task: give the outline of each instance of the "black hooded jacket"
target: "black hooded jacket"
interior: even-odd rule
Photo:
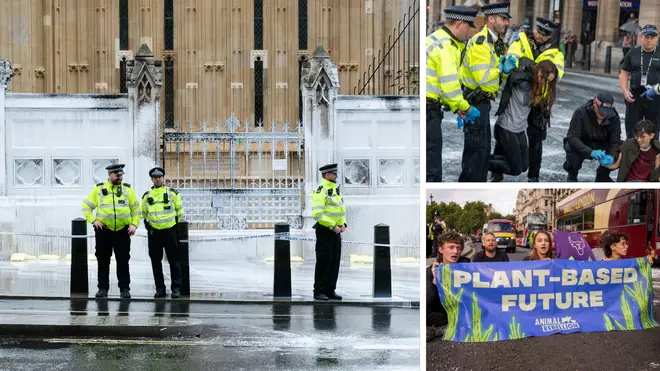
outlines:
[[[614,117],[605,119],[602,124],[598,123],[592,99],[575,111],[571,119],[565,140],[565,144],[569,146],[570,150],[578,152],[584,158],[590,158],[592,150],[599,149],[604,150],[616,160],[621,146],[621,121],[617,111],[613,108],[615,113]]]

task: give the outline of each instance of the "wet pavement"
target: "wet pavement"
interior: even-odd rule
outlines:
[[[615,107],[620,114],[622,127],[622,140],[625,140],[625,107],[623,96],[618,89],[618,79],[601,76],[593,76],[575,73],[566,73],[563,79],[558,86],[557,99],[553,109],[551,124],[547,138],[543,143],[543,155],[540,176],[540,182],[566,182],[567,175],[562,166],[565,160],[565,152],[563,148],[563,139],[566,135],[573,112],[601,91],[608,91],[613,94],[615,101]],[[450,112],[445,115],[442,126],[443,132],[443,182],[457,182],[461,171],[461,161],[464,136],[462,130],[457,129],[456,116]],[[586,159],[578,177],[579,182],[593,182],[598,165],[596,161]],[[516,177],[505,175],[504,182],[528,182],[526,172]],[[499,95],[498,100],[493,103],[491,111],[491,134],[497,118],[495,114],[499,105]],[[610,174],[611,179],[616,179],[617,170]],[[496,142],[493,137],[491,145],[491,154]]]
[[[46,311],[54,316],[84,313],[89,316],[124,314],[128,317],[150,315],[201,320],[202,324],[201,336],[197,338],[172,337],[156,340],[137,338],[128,339],[47,337],[43,338],[0,338],[0,369],[25,370],[126,370],[149,369],[188,370],[307,370],[321,368],[331,370],[419,370],[419,311],[415,309],[389,308],[341,307],[325,304],[307,306],[282,304],[268,305],[239,305],[212,303],[154,302],[132,302],[128,308],[121,308],[118,302],[109,302],[100,310],[94,301],[77,302],[72,306],[70,301],[56,300],[1,300],[0,305],[0,318],[15,311],[36,316]]]
[[[243,260],[235,261],[226,260],[209,262],[193,261],[190,268],[191,299],[197,300],[246,301],[273,301],[273,263]],[[70,263],[64,260],[54,261],[37,261],[21,263],[0,262],[0,296],[9,297],[53,297],[68,298],[70,294]],[[419,302],[419,264],[392,264],[392,299],[373,298],[373,264],[341,264],[336,293],[344,297],[344,302],[366,303],[407,302]],[[131,283],[131,294],[134,299],[152,299],[155,289],[150,261],[130,261]],[[314,271],[314,263],[291,264],[292,278],[292,301],[309,301],[314,299],[312,294]],[[96,292],[97,263],[90,260],[88,274],[89,296],[93,297]],[[119,294],[116,275],[116,266],[113,259],[110,269],[110,298],[118,298]],[[163,270],[169,295],[169,263],[163,262]]]

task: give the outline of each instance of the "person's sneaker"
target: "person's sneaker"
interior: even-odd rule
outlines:
[[[97,293],[95,295],[96,298],[107,298],[108,294],[108,290],[100,289],[99,289]]]
[[[317,300],[326,301],[330,299],[324,294],[319,294],[314,296],[314,300]]]
[[[162,298],[166,297],[166,293],[165,289],[157,289],[156,294],[155,292],[154,298],[159,299],[157,298]]]
[[[180,298],[181,296],[181,294],[179,290],[173,290],[171,294],[171,298],[176,299]]]
[[[120,298],[125,299],[130,299],[131,297],[130,292],[131,291],[123,289],[125,290],[121,290],[120,294]]]
[[[333,293],[326,295],[328,298],[328,299],[335,300],[342,300],[342,296],[336,294],[336,293]]]

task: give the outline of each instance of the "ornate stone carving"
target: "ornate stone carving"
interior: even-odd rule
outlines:
[[[378,173],[379,185],[403,185],[404,173],[404,159],[379,159],[379,169]]]
[[[59,186],[79,186],[81,179],[81,159],[53,159],[53,184]]]
[[[85,64],[87,63],[83,64],[80,64],[78,65],[80,73],[81,72],[88,72],[89,70],[89,64]]]
[[[242,89],[243,87],[243,83],[237,82],[232,82],[231,84],[231,88],[234,89]]]
[[[43,159],[15,159],[14,162],[15,184],[19,186],[43,186],[43,175],[44,171],[43,166]]]
[[[284,82],[279,82],[281,83],[276,83],[276,88],[279,89],[287,89],[288,87],[288,83]]]
[[[356,62],[351,62],[349,65],[349,70],[350,72],[354,72],[358,71],[359,67],[359,64]]]
[[[370,184],[369,159],[357,159],[355,160],[344,160],[344,183],[348,185],[352,185],[369,186]]]
[[[35,78],[45,78],[45,68],[43,67],[36,67],[34,71],[35,71]]]
[[[16,64],[12,66],[12,70],[14,75],[21,75],[22,73],[22,66],[20,64]]]
[[[10,84],[11,78],[13,75],[13,71],[11,63],[9,60],[0,60],[0,89],[3,88],[8,88]]]
[[[115,60],[115,68],[118,69],[120,68],[120,64],[122,60],[126,60],[126,61],[134,59],[133,55],[133,51],[131,50],[121,50],[116,53]]]
[[[152,52],[146,44],[142,44],[135,56],[135,59],[126,62],[126,84],[129,89],[137,89],[137,99],[138,105],[155,101],[158,97],[158,92],[163,83],[162,74],[162,61],[154,61]]]
[[[77,72],[78,70],[78,64],[73,63],[69,63],[68,66],[69,73],[70,72]]]
[[[420,184],[420,161],[419,157],[414,159],[413,168],[413,184],[417,186]]]
[[[224,71],[225,67],[225,63],[220,61],[219,61],[215,63],[214,68],[215,66],[215,71]]]
[[[321,97],[325,97],[329,100],[329,95],[325,92],[330,89],[337,91],[339,87],[338,72],[337,65],[331,61],[329,55],[321,45],[319,45],[312,56],[309,60],[309,65],[303,68],[302,75],[302,82],[304,87],[317,92],[317,98]],[[319,85],[322,88],[319,90]]]
[[[116,164],[120,161],[117,159],[92,159],[92,171],[94,183],[98,183],[103,182],[108,178],[106,167],[112,164]]]
[[[267,57],[267,51],[263,50],[252,50],[251,53],[251,68],[254,68],[254,62],[257,61],[263,61],[263,68],[267,68],[268,64]]]

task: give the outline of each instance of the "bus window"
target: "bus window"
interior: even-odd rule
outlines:
[[[583,224],[584,222],[584,230],[590,230],[594,228],[594,222],[595,216],[594,207],[590,207],[592,208],[585,209],[583,212],[584,218]]]
[[[627,216],[628,224],[636,224],[645,223],[646,217],[647,200],[647,196],[646,191],[641,190],[633,193],[629,195],[628,206],[628,214]]]

